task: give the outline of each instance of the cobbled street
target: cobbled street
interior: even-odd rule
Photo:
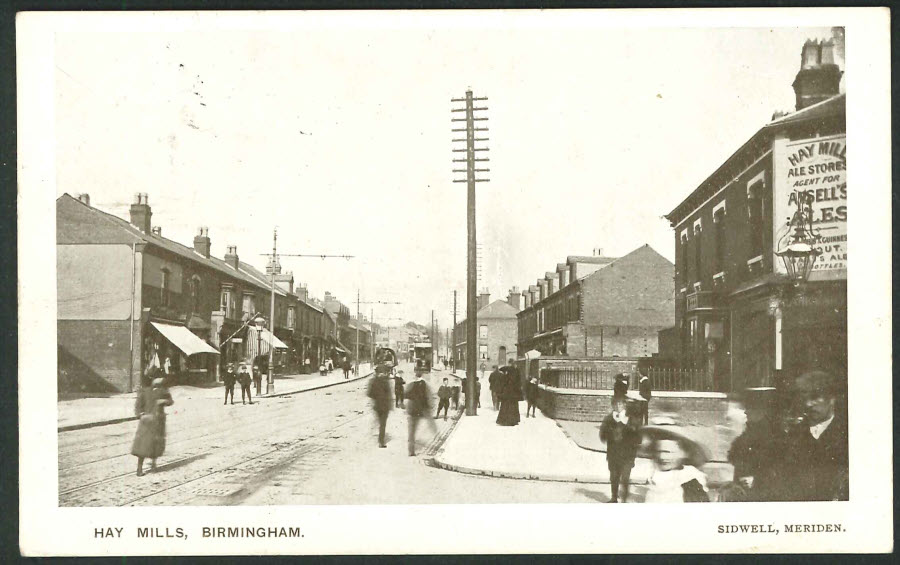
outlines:
[[[606,500],[607,486],[515,480],[467,475],[430,467],[428,462],[452,427],[455,418],[434,420],[436,427],[423,420],[418,429],[416,458],[407,456],[407,418],[403,409],[392,410],[388,422],[388,448],[377,448],[377,426],[366,395],[367,378],[357,381],[283,397],[261,398],[252,405],[224,405],[212,399],[202,411],[179,412],[177,396],[167,421],[167,447],[156,471],[137,478],[130,448],[136,425],[134,421],[59,433],[59,501],[61,506],[221,505],[320,504],[368,504],[596,502]],[[438,388],[443,373],[435,372],[425,375],[433,392]],[[483,389],[482,411],[491,411],[489,394]]]

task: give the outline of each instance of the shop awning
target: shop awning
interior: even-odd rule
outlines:
[[[187,356],[203,353],[220,354],[217,350],[194,334],[184,326],[179,326],[155,322],[151,322],[151,325],[157,329],[163,336],[180,350]]]
[[[259,329],[252,325],[247,328],[248,332],[247,334],[246,351],[248,358],[253,359],[260,355],[265,355],[269,353],[270,348],[286,350],[290,348],[282,341],[266,329]]]

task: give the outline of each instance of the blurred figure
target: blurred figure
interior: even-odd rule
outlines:
[[[643,400],[639,406],[640,408],[640,413],[642,424],[647,425],[649,422],[649,405],[652,395],[652,388],[649,376],[642,374],[641,375],[638,386],[638,391]]]
[[[507,366],[503,368],[504,377],[501,382],[501,386],[498,392],[500,397],[500,407],[496,423],[503,426],[515,426],[520,422],[519,403],[522,399],[522,394],[518,371],[512,366]]]
[[[342,368],[344,376],[345,379],[349,379],[349,376],[352,366],[348,358],[345,357],[343,361]]]
[[[444,410],[444,420],[447,420],[450,403],[450,399],[452,392],[449,386],[448,379],[444,378],[438,392],[438,397],[439,401],[436,414],[435,415],[435,419],[439,417],[442,409]]]
[[[403,371],[399,370],[394,377],[394,385],[395,407],[400,408],[404,408],[404,388],[405,382],[403,378]]]
[[[139,417],[139,422],[133,442],[131,453],[137,457],[137,477],[143,476],[143,463],[145,458],[151,458],[151,472],[156,470],[156,459],[164,453],[166,436],[166,421],[165,406],[171,406],[174,402],[168,390],[164,384],[164,378],[153,378],[151,387],[144,387],[139,391],[135,405],[135,415]]]
[[[706,476],[698,468],[708,460],[708,456],[702,446],[685,436],[673,426],[646,426],[641,429],[641,434],[650,439],[654,465],[644,502],[656,503],[709,502],[709,496],[706,484]]]
[[[536,377],[533,377],[526,385],[525,397],[527,402],[526,413],[526,419],[530,415],[536,418],[536,405],[538,393],[539,391]]]
[[[432,418],[426,418],[430,416],[431,402],[431,394],[421,372],[416,370],[416,379],[407,385],[404,392],[406,397],[408,420],[408,444],[409,456],[415,456],[415,440],[417,428],[420,420],[424,417],[429,421],[434,432],[438,431]]]
[[[795,404],[802,414],[802,418],[789,429],[786,443],[785,456],[779,476],[783,481],[783,498],[789,500],[812,501],[849,500],[849,472],[847,418],[843,404],[838,405],[838,399],[842,397],[839,381],[834,375],[821,371],[808,371],[796,379],[792,390]]]
[[[385,434],[387,418],[391,407],[391,388],[389,380],[389,372],[385,370],[376,370],[375,375],[369,382],[367,394],[372,400],[372,406],[379,424],[378,441],[379,448],[386,448]]]
[[[499,397],[498,392],[500,385],[500,381],[502,380],[503,376],[499,370],[497,365],[494,365],[491,373],[489,377],[489,387],[491,394],[493,408],[495,411],[499,410]]]
[[[628,376],[624,373],[620,373],[615,376],[613,391],[613,396],[610,402],[614,402],[618,398],[622,398],[624,399],[628,391]]]
[[[460,390],[460,384],[457,378],[451,388],[452,392],[452,409],[457,410],[459,406]]]
[[[631,471],[634,465],[637,450],[641,442],[639,417],[635,417],[634,409],[629,410],[625,398],[614,398],[613,403],[613,409],[602,422],[600,430],[600,439],[607,444],[607,463],[610,474],[611,496],[609,502],[618,503],[621,488],[621,502],[627,502]]]
[[[235,363],[229,362],[226,367],[223,377],[223,381],[225,388],[225,400],[223,404],[228,404],[229,394],[231,397],[231,404],[234,405],[234,390],[237,378],[235,371]]]
[[[722,489],[719,494],[719,501],[766,501],[775,499],[776,495],[773,491],[777,481],[777,466],[784,453],[784,434],[776,424],[776,389],[769,387],[746,389],[741,399],[746,417],[745,429],[733,442],[728,454],[728,460],[734,467],[733,482]]]

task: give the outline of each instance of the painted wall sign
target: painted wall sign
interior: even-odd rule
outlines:
[[[847,190],[846,135],[841,135],[786,142],[775,151],[774,222],[774,242],[783,241],[789,230],[787,222],[796,210],[798,193],[805,193],[812,201],[812,228],[822,237],[816,247],[820,252],[809,280],[845,279],[848,253],[847,244]],[[773,263],[778,272],[784,273],[785,269],[782,261],[775,256]]]

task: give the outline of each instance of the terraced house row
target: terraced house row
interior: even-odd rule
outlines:
[[[354,355],[356,343],[342,343],[341,337],[355,338],[357,328],[347,332],[351,322],[347,308],[328,293],[329,305],[309,296],[305,285],[296,285],[291,272],[282,273],[279,263],[270,259],[266,273],[239,259],[237,247],[229,245],[223,259],[212,256],[209,229],[200,226],[191,247],[163,237],[161,228],[151,224],[152,212],[147,194],[136,194],[128,221],[91,206],[87,193],[75,198],[65,193],[57,199],[58,388],[62,392],[130,391],[139,388],[141,375],[153,364],[165,365],[179,382],[200,382],[218,379],[226,363],[245,361],[266,363],[272,347],[275,372],[300,372],[313,370],[329,355],[336,360]],[[360,357],[369,355],[371,327],[360,321]],[[271,303],[274,271],[274,313]],[[274,334],[268,331],[274,315]]]

